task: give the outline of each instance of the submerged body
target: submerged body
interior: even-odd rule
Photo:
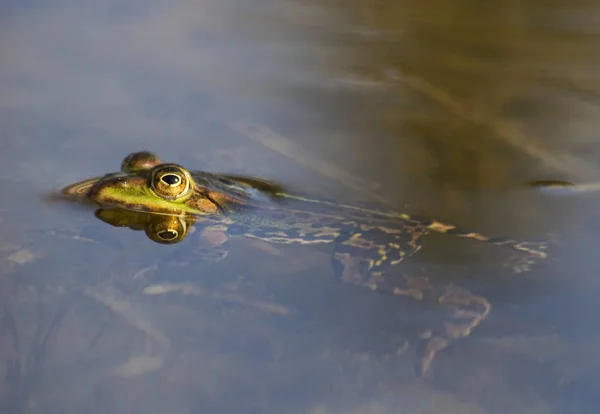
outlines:
[[[75,199],[84,199],[99,204],[102,208],[96,212],[97,217],[110,224],[145,230],[148,237],[157,242],[167,244],[178,243],[186,237],[191,226],[196,224],[201,238],[196,253],[199,258],[219,259],[226,255],[229,237],[236,236],[254,238],[275,243],[296,243],[305,244],[332,243],[334,247],[332,262],[335,273],[345,281],[372,289],[419,300],[428,295],[434,295],[437,303],[451,307],[450,315],[439,327],[428,330],[419,369],[422,374],[426,372],[436,352],[446,347],[451,340],[466,336],[489,314],[490,306],[485,299],[457,286],[445,286],[441,289],[425,277],[399,277],[388,270],[421,248],[423,235],[431,230],[509,247],[532,256],[544,258],[543,245],[507,239],[486,237],[478,233],[460,231],[454,226],[432,220],[418,219],[408,215],[377,211],[288,194],[278,184],[257,178],[188,171],[177,164],[164,164],[151,152],[132,153],[122,161],[121,171],[74,184],[64,189],[63,193]]]

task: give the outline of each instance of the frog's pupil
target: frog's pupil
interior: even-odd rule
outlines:
[[[172,240],[176,238],[177,236],[177,232],[170,230],[164,230],[166,231],[159,232],[158,235],[161,239],[166,240]]]
[[[179,184],[181,180],[179,176],[172,174],[166,174],[160,179],[164,182],[169,185],[174,185]]]

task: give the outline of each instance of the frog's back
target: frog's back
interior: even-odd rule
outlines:
[[[284,242],[320,243],[333,241],[343,234],[359,233],[362,235],[375,232],[385,235],[393,235],[397,239],[402,233],[413,240],[430,231],[471,239],[486,243],[504,246],[542,258],[546,258],[545,243],[521,241],[503,237],[490,237],[477,232],[461,229],[454,225],[427,218],[398,213],[377,210],[320,199],[311,198],[286,192],[278,184],[259,179],[207,174],[205,178],[218,180],[222,190],[231,194],[240,202],[230,210],[230,214],[234,222],[238,223],[238,231],[243,232],[242,227],[248,228],[246,235],[262,235],[261,239]]]

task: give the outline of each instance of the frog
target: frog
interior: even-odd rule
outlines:
[[[431,232],[436,232],[512,249],[530,260],[547,258],[545,241],[526,241],[500,237],[492,237],[476,232],[463,230],[453,224],[403,213],[373,209],[312,197],[289,191],[277,182],[250,176],[189,170],[176,163],[163,162],[157,155],[147,150],[128,154],[122,161],[119,171],[83,180],[63,188],[60,193],[69,200],[96,205],[96,218],[111,225],[144,231],[149,239],[159,244],[172,245],[184,241],[193,227],[199,236],[193,252],[195,259],[216,262],[228,256],[230,239],[247,238],[275,244],[334,245],[330,257],[333,273],[344,282],[377,292],[417,301],[430,300],[447,311],[444,320],[433,328],[424,329],[420,337],[419,356],[415,369],[420,377],[427,374],[437,354],[459,339],[468,337],[488,316],[492,307],[487,299],[452,283],[444,285],[430,277],[397,274],[398,265],[422,249],[424,236]]]

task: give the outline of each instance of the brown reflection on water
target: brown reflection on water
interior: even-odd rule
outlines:
[[[358,21],[362,29],[356,37],[354,71],[359,79],[370,80],[380,87],[375,99],[371,99],[368,113],[396,139],[395,151],[404,155],[385,164],[399,173],[431,178],[427,187],[442,191],[437,201],[442,200],[453,211],[468,211],[470,201],[459,193],[515,188],[526,177],[546,174],[584,179],[600,176],[592,157],[584,153],[597,142],[594,132],[598,124],[589,100],[598,101],[598,81],[591,68],[597,68],[597,30],[593,24],[597,17],[591,17],[578,24],[582,14],[597,15],[597,6],[589,2],[569,3],[509,2],[433,1],[422,2],[360,2]],[[540,205],[527,198],[517,209],[525,215],[518,218],[532,217]],[[417,188],[409,186],[408,192],[429,197]],[[422,178],[416,178],[416,186],[422,186]]]
[[[596,5],[507,2],[377,2],[365,1],[346,9],[341,2],[322,5],[330,13],[346,20],[327,26],[321,20],[289,22],[289,14],[269,20],[269,28],[254,28],[262,37],[271,30],[281,30],[295,42],[309,44],[316,32],[321,36],[318,47],[301,49],[289,72],[297,75],[304,61],[307,65],[306,80],[291,76],[288,83],[275,79],[262,91],[278,102],[285,95],[285,104],[294,109],[292,114],[271,108],[274,119],[259,115],[254,129],[241,122],[230,123],[235,130],[317,172],[345,186],[351,191],[333,190],[336,197],[357,198],[382,201],[399,210],[408,202],[413,210],[463,223],[487,226],[494,231],[520,231],[533,236],[549,232],[543,223],[555,221],[557,212],[548,206],[545,200],[520,191],[526,181],[549,177],[594,182],[600,175],[593,159],[597,121],[595,109],[599,89],[593,69],[597,66],[594,18],[581,19],[582,10],[593,17]],[[308,188],[315,185],[307,173],[292,177]],[[320,68],[320,77],[313,71]],[[281,173],[287,179],[285,168]]]

